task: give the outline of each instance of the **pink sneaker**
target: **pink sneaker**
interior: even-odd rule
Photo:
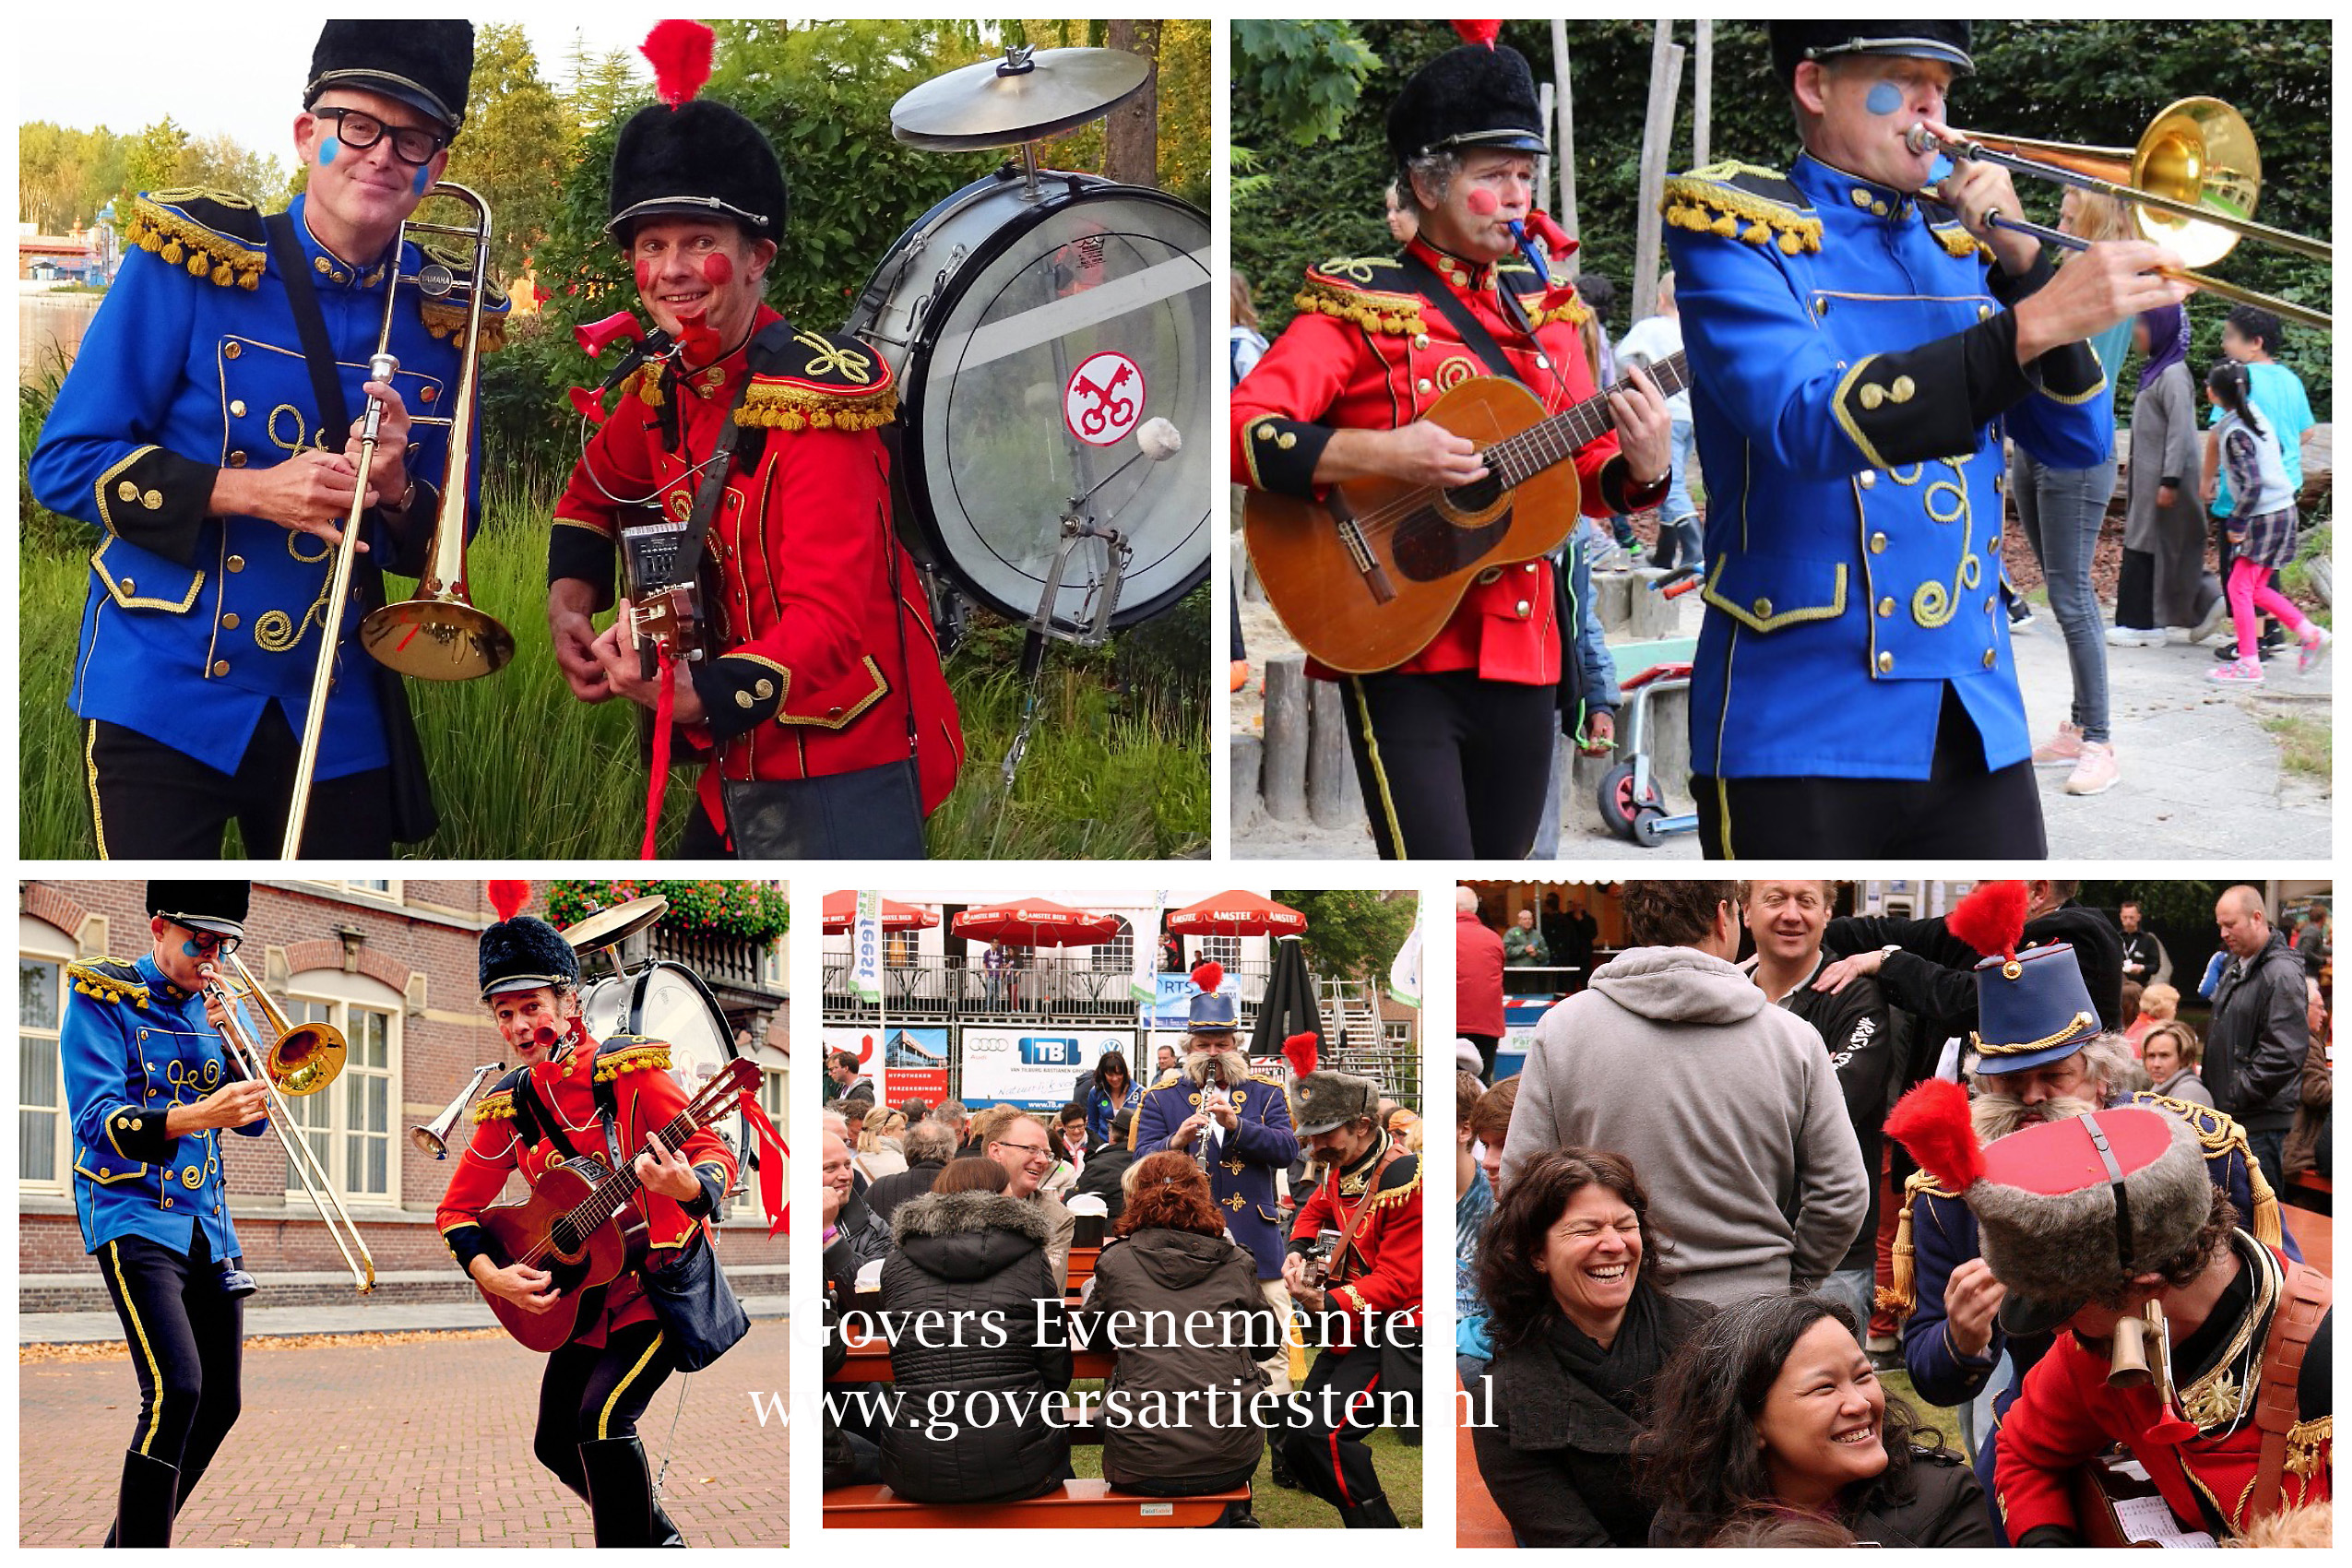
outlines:
[[[2070,721],[2061,721],[2053,739],[2037,747],[2032,754],[2033,764],[2037,767],[2073,766],[2083,754],[2082,731]]]
[[[2328,629],[2313,623],[2307,625],[2308,636],[2302,640],[2298,659],[2298,674],[2308,674],[2326,659],[2333,638]]]
[[[2241,659],[2219,665],[2207,671],[2206,678],[2213,683],[2230,685],[2261,685],[2264,678],[2260,660]]]
[[[2063,787],[2069,795],[2086,796],[2100,794],[2114,787],[2120,778],[2111,743],[2084,742],[2081,745],[2080,759]]]

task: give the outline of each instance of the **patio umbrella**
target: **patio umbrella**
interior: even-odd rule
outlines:
[[[950,929],[954,936],[992,944],[1029,947],[1092,946],[1115,940],[1122,926],[1117,916],[1087,912],[1044,899],[1024,899],[1007,905],[969,908],[955,917]]]
[[[1271,972],[1250,1039],[1249,1055],[1256,1059],[1279,1059],[1285,1040],[1295,1034],[1310,1032],[1315,1035],[1318,1058],[1324,1054],[1324,1040],[1315,981],[1307,963],[1301,940],[1289,935],[1277,941]]]
[[[1173,911],[1167,917],[1167,928],[1177,934],[1194,936],[1296,935],[1304,932],[1308,922],[1302,912],[1251,892],[1231,890]]]
[[[824,935],[843,934],[850,931],[856,921],[858,893],[851,889],[826,894],[822,904],[822,928]],[[881,904],[881,925],[885,932],[928,929],[938,924],[938,915],[925,909],[884,898]]]

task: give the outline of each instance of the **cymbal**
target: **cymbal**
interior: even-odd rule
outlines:
[[[631,936],[659,921],[670,909],[666,897],[651,895],[624,902],[591,915],[562,930],[558,934],[578,952],[617,945]]]
[[[927,81],[903,95],[890,112],[895,137],[903,143],[932,151],[967,151],[1016,145],[1055,136],[1106,114],[1144,87],[1150,66],[1143,57],[1118,49],[1073,47],[1038,50],[1024,47],[1008,50],[1006,59],[978,62]]]

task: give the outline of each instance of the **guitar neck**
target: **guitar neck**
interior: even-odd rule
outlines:
[[[606,1176],[576,1212],[583,1230],[594,1229],[612,1218],[642,1188],[631,1156],[621,1169]],[[724,1087],[728,1080],[721,1078],[706,1087],[702,1094],[656,1133],[665,1148],[677,1150],[714,1115],[723,1111],[727,1102],[724,1095],[705,1104],[712,1090]]]
[[[1632,389],[1630,375],[1606,390],[1487,448],[1481,457],[1506,488],[1515,486],[1537,474],[1571,458],[1586,445],[1615,429],[1608,402],[1609,393]],[[1645,369],[1662,397],[1672,397],[1690,386],[1686,354],[1681,350]]]

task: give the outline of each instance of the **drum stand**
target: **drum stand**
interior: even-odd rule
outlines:
[[[1093,495],[1144,454],[1137,452],[1083,494],[1072,496],[1060,522],[1060,541],[1046,576],[1038,607],[1028,621],[1021,665],[1021,721],[1001,766],[1001,786],[1007,802],[1030,738],[1039,706],[1042,668],[1048,639],[1065,641],[1079,647],[1098,647],[1107,643],[1133,546],[1122,531],[1097,522],[1087,506]],[[1092,586],[1078,621],[1065,622],[1055,617],[1054,609],[1075,552],[1090,540],[1100,540],[1108,565]]]

